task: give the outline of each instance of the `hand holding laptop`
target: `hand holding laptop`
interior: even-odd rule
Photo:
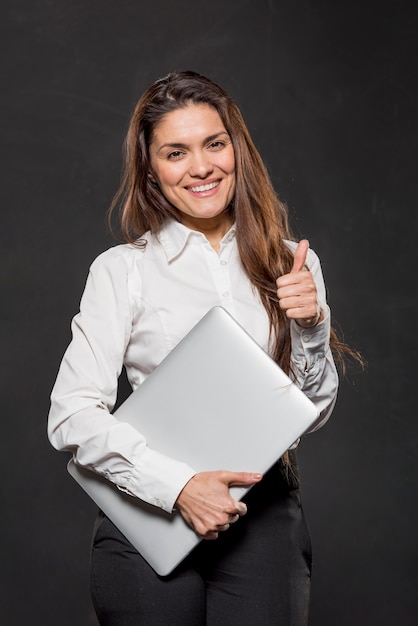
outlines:
[[[181,513],[173,515],[120,491],[106,479],[70,461],[67,469],[98,505],[157,572],[163,576],[168,575],[203,538],[214,538],[245,513],[245,504],[239,502],[251,487],[318,418],[317,408],[233,318],[222,307],[213,307],[183,339],[129,398],[115,412],[116,418],[129,423],[143,433],[150,447],[172,458],[181,459],[197,472],[183,489],[175,504]],[[246,474],[243,469],[254,471]]]
[[[258,482],[262,479],[262,474],[221,470],[221,471],[199,472],[185,485],[176,502],[176,506],[187,523],[193,528],[196,533],[205,539],[216,539],[219,532],[228,530],[230,524],[235,522],[242,516],[246,514],[247,508],[245,503],[236,500],[231,496],[229,488],[235,486],[251,486]]]

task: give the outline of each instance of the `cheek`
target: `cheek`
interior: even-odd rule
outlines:
[[[233,157],[226,160],[223,165],[223,170],[227,175],[229,179],[229,182],[231,186],[235,187],[236,181],[235,159]]]
[[[159,165],[161,166],[154,168],[154,174],[159,183],[161,187],[170,187],[176,184],[179,180],[180,176],[175,167],[169,166],[168,167]]]
[[[230,151],[230,152],[224,155],[223,170],[229,174],[235,174],[235,156],[233,150]]]

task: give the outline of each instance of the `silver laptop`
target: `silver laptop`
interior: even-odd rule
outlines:
[[[222,307],[213,307],[162,362],[146,380],[115,412],[115,417],[133,425],[145,436],[150,447],[169,456],[185,462],[198,471],[205,471],[222,469],[265,473],[312,424],[318,417],[318,409],[291,381],[266,353]],[[67,470],[141,554],[160,576],[168,575],[202,539],[184,521],[179,513],[170,514],[120,491],[111,483],[93,472],[80,467],[71,460]],[[231,493],[235,499],[241,499],[249,488],[233,487]]]

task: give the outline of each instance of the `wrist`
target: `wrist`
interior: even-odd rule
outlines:
[[[319,310],[317,316],[313,318],[295,320],[297,324],[301,327],[306,329],[315,327],[316,326],[324,319],[324,315],[322,311],[323,310]]]

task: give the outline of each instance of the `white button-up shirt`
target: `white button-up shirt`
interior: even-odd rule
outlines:
[[[266,351],[270,353],[268,317],[258,295],[243,270],[236,243],[234,225],[224,237],[218,254],[203,234],[189,229],[175,221],[169,221],[156,237],[148,233],[143,236],[143,245],[118,245],[104,252],[92,263],[78,313],[72,321],[73,338],[63,358],[51,398],[48,432],[51,443],[58,449],[72,451],[76,462],[106,476],[120,488],[170,512],[182,488],[196,472],[183,462],[168,457],[148,447],[145,438],[129,424],[119,421],[110,414],[116,399],[118,378],[124,365],[133,389],[137,388],[209,309],[217,305],[223,306]],[[319,428],[328,418],[336,397],[338,378],[329,347],[330,318],[325,298],[325,289],[318,256],[310,249],[307,262],[317,286],[319,300],[326,318],[314,328],[304,329],[291,321],[292,361],[296,374],[296,382],[322,413],[314,428]],[[296,244],[288,243],[292,250]]]

